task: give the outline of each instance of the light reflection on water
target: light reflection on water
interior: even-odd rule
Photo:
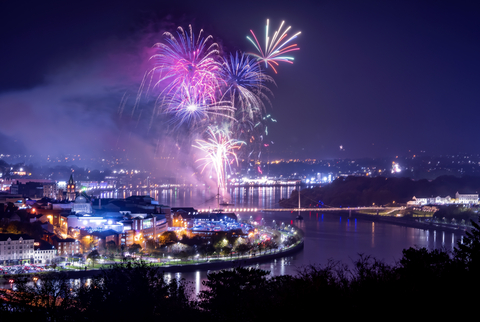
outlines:
[[[372,222],[349,217],[345,214],[317,212],[302,213],[304,220],[295,220],[297,213],[283,212],[273,212],[237,213],[239,220],[248,220],[251,215],[254,221],[266,220],[267,225],[271,225],[274,219],[279,226],[283,221],[286,225],[293,224],[305,232],[305,243],[303,251],[290,256],[251,266],[270,271],[272,275],[296,275],[299,269],[308,265],[324,265],[330,260],[339,261],[348,264],[359,258],[359,254],[370,255],[391,264],[399,260],[402,255],[402,250],[411,247],[425,247],[431,249],[443,248],[451,252],[458,240],[463,241],[463,236],[459,233],[446,232],[441,230],[426,230],[389,224],[381,222]],[[120,190],[116,192],[102,193],[102,198],[125,198],[132,195],[149,195],[157,200],[161,204],[172,206],[191,206],[197,208],[216,206],[215,194],[216,188],[192,187],[154,190]],[[283,198],[288,198],[295,187],[234,187],[229,189],[229,202],[238,207],[279,208],[278,201]],[[184,278],[192,283],[193,288],[197,294],[203,287],[202,282],[206,279],[208,271],[174,273],[176,278]],[[174,276],[166,272],[166,278],[170,280]]]
[[[168,205],[173,207],[184,206],[202,207],[209,206],[215,207],[217,203],[216,199],[217,189],[213,188],[200,186],[201,187],[192,187],[182,188],[176,187],[165,189],[123,189],[101,192],[101,198],[125,198],[135,195],[149,195],[163,205]],[[294,186],[283,186],[279,187],[230,187],[227,194],[224,199],[229,202],[241,207],[275,208],[279,207],[278,200],[289,197],[295,188]]]

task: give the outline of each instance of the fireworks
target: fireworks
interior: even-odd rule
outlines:
[[[154,86],[162,89],[157,102],[162,108],[165,113],[175,115],[180,123],[187,121],[191,123],[203,118],[209,113],[218,114],[224,110],[226,104],[217,104],[218,92],[222,84],[220,73],[221,65],[218,60],[218,45],[212,42],[212,36],[203,37],[203,29],[199,33],[197,39],[190,25],[188,34],[181,26],[177,30],[177,38],[169,32],[163,33],[166,38],[165,42],[155,44],[159,52],[151,57],[155,62],[155,66],[152,72],[159,74]]]
[[[270,102],[266,93],[271,93],[265,83],[269,82],[274,83],[273,79],[269,76],[263,73],[258,62],[250,56],[236,52],[235,57],[232,54],[223,61],[221,74],[227,86],[225,93],[229,98],[237,110],[237,119],[241,120],[246,118],[254,119],[254,114],[263,114],[265,108],[263,100]]]
[[[164,108],[165,113],[172,115],[172,120],[177,126],[184,124],[191,127],[198,127],[203,123],[209,124],[210,119],[216,117],[234,119],[230,116],[234,111],[234,110],[229,101],[212,101],[205,98],[201,89],[183,84],[178,92],[170,98],[168,98]]]
[[[278,62],[282,62],[293,63],[294,58],[289,56],[284,56],[286,53],[298,50],[297,44],[287,45],[298,36],[301,32],[295,34],[286,40],[287,34],[291,27],[289,26],[286,30],[282,32],[284,21],[280,24],[279,29],[275,32],[272,38],[269,37],[269,21],[267,18],[265,42],[265,46],[263,50],[257,38],[252,30],[250,31],[256,41],[253,41],[248,35],[247,38],[255,47],[260,54],[251,54],[254,56],[260,61],[265,63],[265,67],[270,66],[276,74],[277,72],[274,65],[278,66]]]
[[[246,54],[238,52],[221,57],[218,44],[214,42],[212,36],[204,36],[202,29],[196,37],[191,26],[186,30],[178,26],[176,33],[165,32],[163,41],[154,45],[157,51],[151,58],[155,66],[146,73],[142,81],[134,108],[140,103],[142,95],[148,96],[149,92],[157,92],[153,117],[159,114],[166,115],[176,130],[181,126],[188,131],[182,131],[189,138],[204,132],[205,140],[196,140],[194,147],[203,151],[207,156],[198,160],[203,162],[202,173],[209,166],[216,175],[219,190],[225,191],[226,172],[237,159],[236,151],[243,145],[247,144],[254,149],[260,149],[263,143],[263,135],[267,133],[266,121],[271,117],[265,116],[266,108],[265,103],[270,104],[271,92],[267,85],[274,82],[273,78],[265,74],[263,70],[269,66],[276,72],[274,66],[283,61],[290,63],[294,59],[283,54],[300,49],[295,45],[288,45],[290,41],[297,37],[300,32],[287,39],[288,28],[282,32],[283,22],[270,40],[268,34],[268,19],[265,48],[261,47],[253,31],[251,31],[256,43],[247,37],[255,46],[260,54]]]
[[[219,54],[217,43],[209,44],[213,36],[203,37],[203,30],[200,31],[196,41],[191,25],[189,28],[190,33],[186,33],[182,27],[178,27],[177,31],[178,39],[172,34],[168,32],[163,33],[166,39],[165,43],[158,43],[154,46],[159,48],[159,52],[150,58],[156,60],[156,67],[160,72],[160,76],[156,86],[163,82],[167,83],[165,90],[168,93],[176,92],[183,85],[202,87],[204,95],[214,101],[215,93],[220,81],[218,72],[221,68],[216,56]]]
[[[205,152],[207,156],[196,161],[204,162],[202,173],[206,167],[210,166],[216,174],[218,187],[222,192],[225,191],[225,181],[227,168],[234,162],[238,162],[235,150],[238,150],[244,142],[230,138],[228,132],[214,127],[209,127],[207,131],[208,139],[206,140],[196,140],[196,145],[193,146]]]

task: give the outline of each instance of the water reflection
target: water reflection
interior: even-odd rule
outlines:
[[[371,238],[372,236],[371,243],[371,247],[374,248],[375,246],[375,222],[372,222],[371,233]]]
[[[195,274],[195,294],[198,294],[200,292],[201,284],[200,271],[196,271]]]
[[[144,195],[148,195],[158,201],[161,204],[173,206],[192,206],[197,207],[206,205],[215,206],[217,190],[204,186],[195,186],[193,187],[176,187],[148,189],[122,189],[107,191],[99,191],[98,194],[103,198],[126,198],[131,196]],[[296,187],[292,186],[279,186],[277,187],[229,187],[227,191],[227,195],[225,199],[236,205],[248,207],[267,208],[278,208],[280,199],[288,198]]]
[[[403,249],[411,247],[425,247],[431,250],[440,247],[453,250],[456,240],[464,241],[460,234],[453,233],[450,239],[444,231],[439,230],[442,235],[441,241],[437,239],[437,230],[432,231],[393,225],[381,222],[370,222],[347,216],[342,223],[342,215],[318,211],[314,213],[310,212],[302,214],[305,220],[295,220],[297,213],[283,212],[243,212],[237,213],[240,220],[248,220],[251,216],[252,220],[259,221],[263,218],[268,225],[293,224],[304,231],[305,239],[304,251],[291,256],[266,263],[260,263],[258,267],[272,271],[273,275],[296,274],[297,270],[303,266],[313,264],[326,264],[329,259],[339,260],[349,264],[358,257],[359,253],[370,255],[390,263],[401,257]],[[217,191],[208,187],[199,186],[184,188],[173,187],[166,189],[145,189],[114,191],[101,193],[103,198],[123,198],[133,195],[149,195],[153,197],[161,204],[173,206],[216,207],[215,195]],[[279,199],[288,198],[295,187],[230,187],[228,191],[231,201],[236,207],[277,208]],[[206,278],[206,272],[182,273],[184,277],[193,282],[196,293],[202,288],[201,281]]]

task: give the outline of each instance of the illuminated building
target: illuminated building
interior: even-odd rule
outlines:
[[[134,243],[145,245],[143,244],[149,239],[158,240],[159,236],[164,232],[167,231],[167,223],[165,215],[157,214],[131,214],[133,218],[126,220],[121,221],[124,227],[124,231],[121,237],[121,245],[129,246]]]
[[[414,196],[411,201],[407,201],[407,205],[410,206],[437,205],[460,204],[468,204],[472,205],[474,204],[478,204],[479,198],[479,194],[461,194],[457,192],[454,199],[449,196],[443,197],[438,196],[436,197],[418,198]]]
[[[57,255],[60,256],[65,256],[77,254],[82,252],[81,251],[80,243],[79,241],[74,239],[75,238],[70,238],[62,239],[56,236],[52,237],[52,242],[55,247],[57,250]]]
[[[55,258],[57,252],[54,246],[47,242],[42,240],[38,241],[34,241],[34,248],[35,249],[34,256],[34,263],[37,264],[48,264],[52,263],[53,259]]]
[[[7,264],[19,264],[23,262],[28,262],[33,263],[34,259],[34,239],[28,235],[22,234],[0,234],[0,263]]]
[[[79,213],[88,214],[92,213],[92,206],[90,202],[86,202],[88,201],[83,196],[79,196],[77,197],[76,197],[75,201],[72,205],[72,212]]]
[[[66,191],[66,199],[69,201],[74,201],[76,197],[76,185],[73,179],[73,175],[71,175],[69,180],[67,184]]]
[[[43,186],[43,196],[48,198],[55,199],[57,198],[58,193],[57,184],[53,182],[49,183],[44,183]]]
[[[458,203],[465,204],[478,204],[479,196],[479,194],[478,193],[472,194],[460,194],[458,191],[455,196],[458,201]]]

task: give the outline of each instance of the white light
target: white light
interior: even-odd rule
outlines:
[[[193,112],[197,110],[198,109],[197,105],[193,104],[191,104],[187,106],[187,111],[189,112]]]

